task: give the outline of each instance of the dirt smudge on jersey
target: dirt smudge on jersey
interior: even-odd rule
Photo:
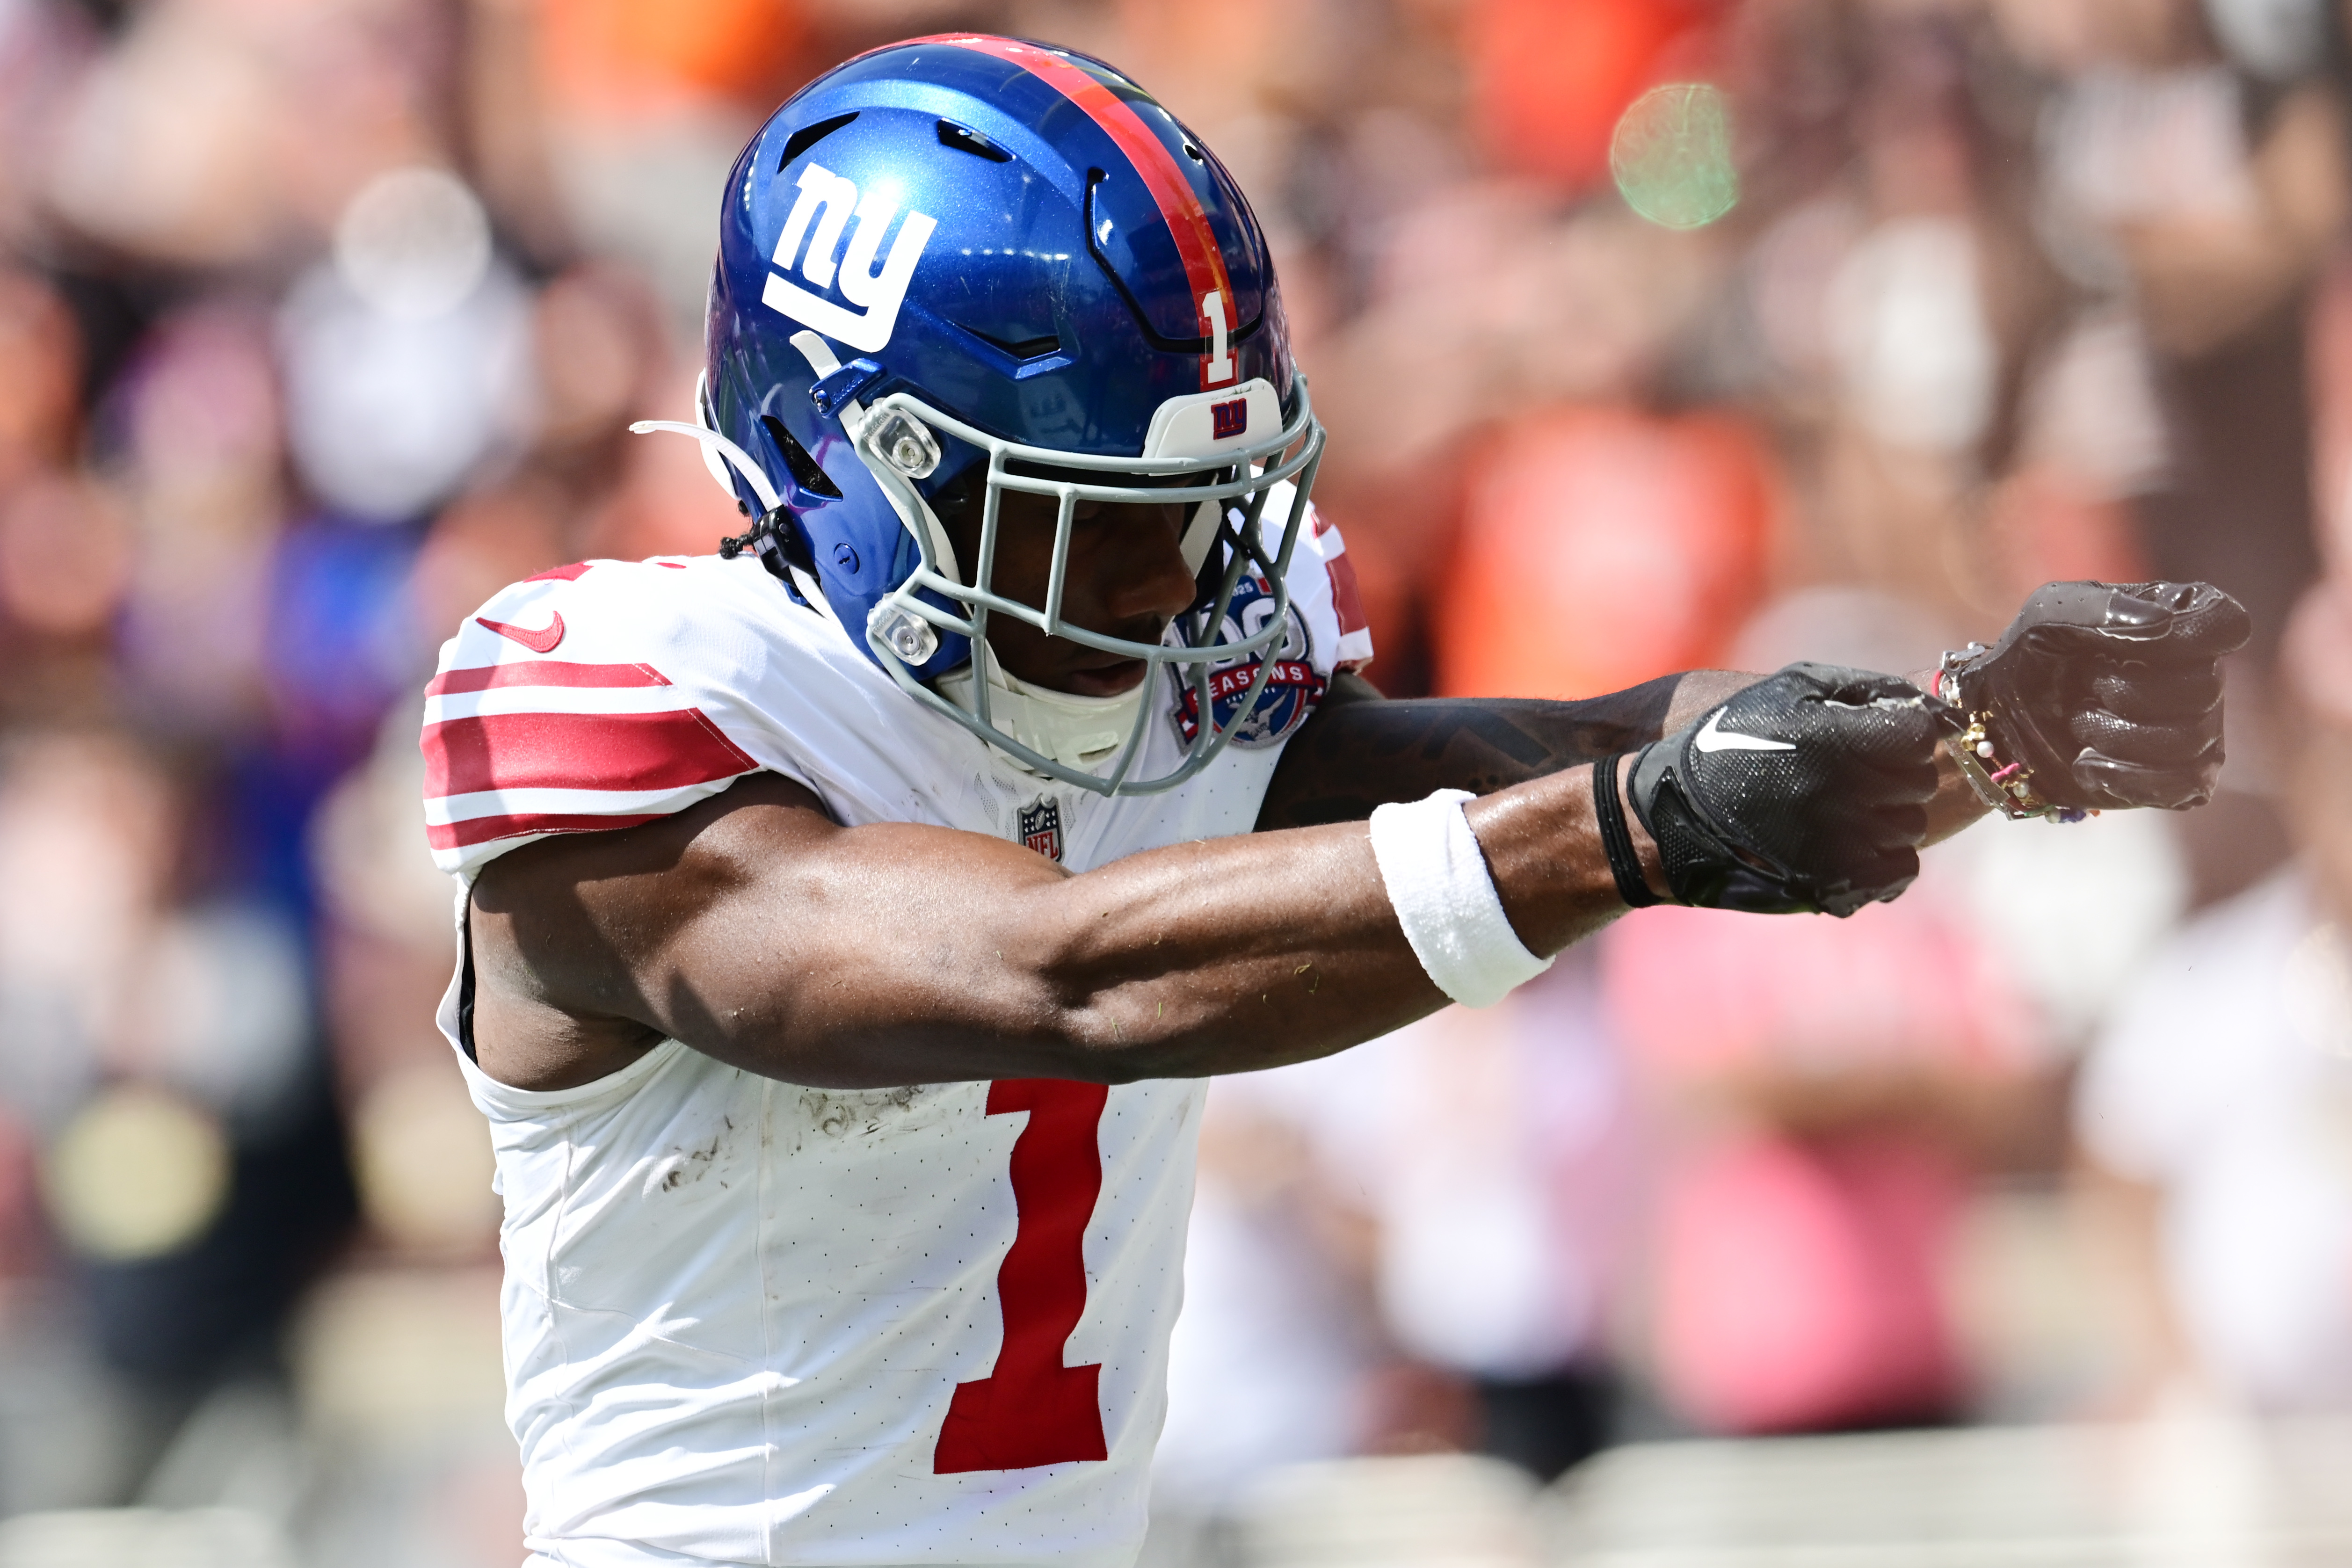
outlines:
[[[895,1089],[857,1091],[831,1091],[805,1088],[800,1093],[800,1108],[814,1131],[837,1138],[875,1135],[912,1109],[928,1091],[917,1086],[902,1086]]]
[[[712,1130],[708,1142],[689,1148],[675,1144],[658,1163],[661,1173],[652,1189],[665,1192],[675,1191],[693,1182],[698,1182],[715,1168],[735,1126],[733,1116],[721,1116],[721,1127]]]

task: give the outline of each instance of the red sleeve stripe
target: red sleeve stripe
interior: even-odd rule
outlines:
[[[428,799],[494,790],[541,788],[634,792],[688,787],[755,771],[759,764],[729,740],[698,709],[646,714],[509,713],[454,719],[425,725],[421,742],[426,764],[425,795]]]
[[[640,664],[589,664],[546,660],[521,660],[450,670],[438,674],[425,689],[427,697],[474,692],[500,688],[526,686],[577,688],[638,688],[667,686],[671,683],[652,667]]]
[[[425,798],[423,805],[427,824],[441,825],[484,817],[514,815],[620,816],[670,813],[734,782],[735,774],[679,787],[641,791],[544,787],[513,788]]]
[[[495,839],[521,835],[614,830],[639,826],[660,819],[661,814],[612,816],[585,814],[514,813],[427,826],[428,844],[436,850],[453,850]]]
[[[1368,629],[1369,626],[1353,563],[1348,555],[1342,553],[1326,561],[1326,568],[1330,586],[1332,605],[1341,636]]]

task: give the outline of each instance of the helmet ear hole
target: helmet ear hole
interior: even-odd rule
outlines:
[[[772,415],[762,415],[761,423],[781,452],[796,488],[804,493],[830,500],[844,499],[844,493],[797,440],[781,420]]]

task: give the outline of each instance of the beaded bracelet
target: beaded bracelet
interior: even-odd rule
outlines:
[[[2032,770],[2021,761],[2002,764],[1988,732],[1992,715],[1987,710],[1968,711],[1968,726],[1948,742],[1965,779],[1984,804],[2012,820],[2035,818],[2060,823],[2077,823],[2098,814],[2086,808],[2057,805],[2044,800],[2032,790]],[[1982,651],[1982,644],[1971,644],[1968,649],[1945,652],[1932,695],[1960,708],[1958,672],[1962,661]]]

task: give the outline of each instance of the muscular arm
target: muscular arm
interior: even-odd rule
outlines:
[[[981,835],[904,823],[841,828],[801,786],[763,773],[688,810],[634,829],[550,838],[493,861],[473,889],[469,938],[478,972],[474,1039],[485,1070],[517,1088],[556,1089],[601,1078],[667,1037],[762,1075],[822,1087],[868,1088],[966,1079],[1033,1076],[1105,1081],[1249,1070],[1325,1055],[1402,1026],[1444,1005],[1404,940],[1360,820],[1376,805],[1451,786],[1481,792],[1466,811],[1514,929],[1531,952],[1552,954],[1622,912],[1593,818],[1590,762],[1685,725],[1754,678],[1708,670],[1587,702],[1388,701],[1354,681],[1291,742],[1255,834],[1167,847],[1074,876],[1023,847]],[[1931,807],[1931,824],[1945,833],[1975,815],[1973,798],[1954,784]],[[1654,847],[1633,828],[1656,887]]]
[[[1339,824],[1171,846],[1074,876],[1021,847],[979,835],[910,824],[838,827],[803,788],[772,775],[755,775],[689,810],[635,829],[551,838],[505,856],[485,869],[473,892],[470,937],[478,973],[474,1041],[485,1070],[517,1088],[554,1089],[603,1077],[667,1036],[751,1071],[818,1087],[873,1087],[981,1078],[1037,1076],[1102,1081],[1246,1070],[1327,1054],[1399,1026],[1444,1004],[1403,939],[1361,826]],[[1515,929],[1534,952],[1552,953],[1622,911],[1594,826],[1588,769],[1539,776],[1474,803],[1469,815]]]

